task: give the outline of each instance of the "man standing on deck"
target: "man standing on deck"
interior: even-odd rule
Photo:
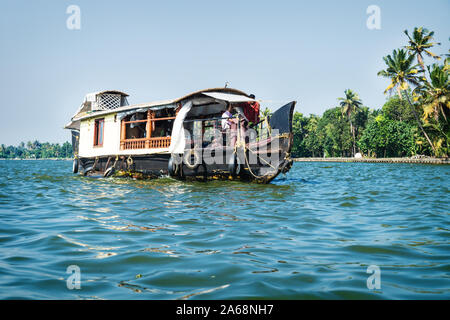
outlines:
[[[226,138],[227,146],[234,146],[236,142],[236,133],[237,123],[236,119],[233,119],[232,111],[233,109],[232,105],[228,102],[227,101],[227,106],[225,111],[222,115],[222,131],[224,135],[224,138]]]

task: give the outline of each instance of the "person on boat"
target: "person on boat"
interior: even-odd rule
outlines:
[[[259,118],[260,106],[259,102],[255,101],[248,101],[250,102],[246,102],[242,103],[242,106],[244,114],[249,123],[254,124],[258,123],[260,119]],[[255,99],[255,95],[251,94],[249,97],[252,99]]]
[[[240,136],[239,136],[242,141],[246,141],[247,143],[248,138],[246,133],[249,127],[250,122],[245,113],[245,108],[246,106],[244,102],[244,105],[241,103],[234,108],[237,113],[239,116],[237,123],[240,123],[239,127],[240,133],[239,131]]]
[[[234,146],[236,142],[237,121],[238,120],[233,118],[233,116],[232,112],[234,108],[233,107],[229,102],[227,102],[227,106],[225,111],[222,115],[222,132],[223,132],[227,147],[228,146]]]

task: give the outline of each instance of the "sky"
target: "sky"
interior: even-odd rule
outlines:
[[[377,72],[384,68],[383,56],[406,44],[407,39],[402,30],[423,26],[435,32],[435,40],[443,44],[432,51],[437,54],[447,53],[450,45],[450,0],[413,1],[408,0],[383,1],[379,0],[305,1],[221,0],[160,1],[38,0],[34,1],[14,0],[0,0],[0,143],[16,145],[22,141],[36,140],[62,143],[70,139],[70,132],[63,129],[83,100],[87,93],[102,90],[120,90],[128,93],[130,104],[181,97],[190,92],[206,88],[228,86],[242,90],[263,101],[262,106],[275,110],[286,102],[297,100],[296,110],[306,115],[321,114],[327,109],[337,105],[337,98],[344,96],[344,90],[349,88],[357,92],[365,105],[371,108],[381,108],[387,97],[382,93],[390,81],[377,76]],[[380,7],[380,29],[368,29],[366,22],[370,16],[366,10],[371,4]],[[72,30],[67,27],[67,21],[72,15],[65,12],[70,5],[77,5],[80,10],[80,29]]]

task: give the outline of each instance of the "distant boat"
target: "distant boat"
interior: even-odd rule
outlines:
[[[119,91],[104,91],[88,94],[75,114],[65,128],[71,130],[74,155],[73,172],[89,176],[128,176],[136,178],[155,178],[168,175],[179,180],[192,179],[204,181],[216,179],[255,181],[261,183],[268,183],[281,173],[288,172],[293,163],[290,154],[293,142],[292,119],[295,101],[289,103],[280,108],[269,117],[260,117],[259,102],[252,96],[233,88],[214,88],[194,92],[177,99],[129,105],[126,93]]]

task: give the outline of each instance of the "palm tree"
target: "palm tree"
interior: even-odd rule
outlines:
[[[429,69],[430,77],[430,83],[425,83],[423,87],[419,89],[424,90],[424,115],[423,119],[425,120],[431,116],[438,121],[439,115],[443,116],[446,122],[448,121],[446,113],[447,113],[446,109],[450,109],[450,88],[449,73],[448,69],[444,65],[440,66],[436,64],[433,64],[431,72]]]
[[[411,37],[406,29],[404,32],[409,39],[409,45],[404,47],[411,53],[416,56],[417,60],[421,67],[423,72],[425,72],[425,67],[423,59],[424,58],[424,54],[435,59],[440,59],[440,57],[427,50],[435,45],[440,45],[440,43],[435,42],[431,42],[433,39],[434,32],[422,27],[419,28],[415,27]]]
[[[262,114],[264,118],[265,117],[270,117],[272,114],[271,110],[267,107],[263,110]]]
[[[340,100],[340,105],[342,109],[342,113],[347,115],[348,119],[350,123],[350,129],[353,139],[353,157],[356,153],[356,146],[355,129],[352,123],[351,117],[353,113],[354,113],[358,110],[359,110],[362,105],[362,101],[359,98],[358,94],[349,89],[345,90],[345,97],[343,98],[338,98],[339,102]]]
[[[415,107],[411,102],[407,90],[410,84],[417,87],[420,86],[420,77],[418,76],[419,70],[417,69],[418,65],[414,65],[414,55],[408,53],[402,49],[394,50],[392,56],[388,55],[383,58],[387,66],[387,68],[378,72],[378,76],[380,76],[391,79],[391,83],[384,92],[386,93],[396,89],[399,97],[401,100],[403,93],[407,98],[407,100],[412,110],[419,127],[435,154],[436,152],[435,148],[424,129],[415,109]]]
[[[430,82],[425,82],[423,86],[417,88],[421,98],[420,101],[422,104],[424,113],[423,118],[425,125],[431,127],[442,135],[443,139],[438,139],[435,144],[436,150],[441,154],[446,154],[449,152],[450,140],[449,124],[448,117],[450,113],[450,86],[448,64],[442,65],[433,64],[432,69],[428,67],[430,76]],[[441,146],[443,141],[445,141],[445,147]]]
[[[32,142],[32,148],[33,150],[41,148],[42,145],[41,144],[38,140],[34,140],[36,141]]]

